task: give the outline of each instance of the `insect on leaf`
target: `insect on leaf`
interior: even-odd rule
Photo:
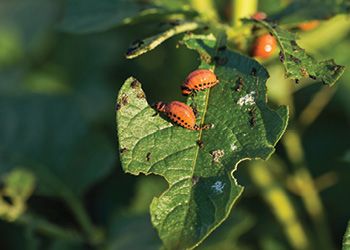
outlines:
[[[147,102],[139,82],[131,76],[123,85],[118,95],[116,117],[122,164],[124,171],[134,175],[145,174],[153,174],[163,176],[170,186],[160,196],[153,199],[150,209],[152,222],[167,249],[183,249],[197,246],[216,228],[227,218],[233,206],[243,191],[243,187],[239,185],[233,176],[239,162],[248,159],[260,158],[266,159],[273,153],[274,147],[286,128],[289,112],[285,106],[273,111],[266,104],[266,81],[269,75],[262,66],[252,59],[230,51],[217,49],[220,45],[213,35],[205,36],[188,35],[183,39],[186,46],[197,51],[202,59],[200,68],[212,69],[220,81],[215,87],[199,92],[195,97],[193,103],[198,111],[197,124],[212,124],[212,129],[200,131],[192,131],[173,124],[164,116],[155,116],[155,111]],[[237,87],[238,78],[243,81],[243,86]]]
[[[338,65],[332,60],[318,61],[308,54],[297,44],[296,40],[297,38],[295,34],[281,28],[277,25],[266,21],[262,21],[251,19],[243,19],[247,23],[251,23],[259,25],[269,30],[277,40],[280,48],[280,60],[282,61],[285,68],[287,77],[293,79],[298,80],[302,78],[308,78],[317,79],[321,81],[327,85],[333,85],[341,76],[344,72],[345,68],[344,66]]]

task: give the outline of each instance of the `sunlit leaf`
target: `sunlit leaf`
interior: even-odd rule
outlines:
[[[174,125],[162,116],[154,116],[155,112],[146,101],[140,83],[132,77],[125,82],[119,93],[117,103],[117,122],[122,164],[124,171],[136,175],[140,173],[162,175],[167,181],[170,187],[159,197],[153,199],[151,206],[152,221],[166,247],[172,249],[191,248],[199,244],[217,227],[227,218],[233,205],[243,190],[232,175],[240,161],[247,159],[261,158],[266,159],[272,154],[275,145],[286,127],[288,114],[286,107],[282,107],[275,111],[269,109],[266,103],[266,88],[265,83],[268,77],[266,70],[254,60],[229,51],[216,52],[218,45],[214,36],[189,36],[184,39],[185,44],[190,48],[198,51],[202,60],[201,68],[212,68],[221,82],[212,89],[198,93],[194,99],[194,103],[199,113],[197,123],[215,125],[210,130],[196,132]],[[237,89],[237,82],[241,78],[244,85]],[[203,142],[203,147],[199,147],[198,141]],[[215,66],[215,60],[221,65]]]
[[[296,34],[290,32],[281,28],[277,25],[273,23],[265,21],[261,21],[250,19],[245,19],[245,23],[251,23],[262,26],[272,33],[278,42],[280,49],[280,60],[282,61],[286,71],[286,76],[297,81],[302,78],[309,78],[322,81],[324,84],[331,85],[335,83],[341,76],[344,72],[345,68],[344,66],[338,65],[332,60],[318,61],[311,56],[302,49],[296,42],[297,38]]]
[[[161,33],[151,37],[142,40],[138,40],[134,42],[133,43],[129,48],[126,53],[126,58],[131,59],[139,56],[151,50],[152,50],[158,46],[166,40],[176,35],[187,31],[191,31],[197,29],[199,26],[199,24],[195,22],[184,22],[182,21],[178,23],[175,23],[173,27]]]
[[[25,211],[26,207],[26,202],[32,193],[34,189],[35,183],[35,178],[33,174],[29,171],[25,169],[21,168],[16,168],[2,177],[0,181],[4,187],[0,189],[0,217],[10,221],[14,220],[20,216]]]

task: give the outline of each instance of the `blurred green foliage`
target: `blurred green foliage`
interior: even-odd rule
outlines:
[[[86,249],[100,247],[108,249],[157,249],[161,243],[150,221],[148,210],[151,199],[167,187],[165,181],[157,176],[139,178],[122,173],[118,157],[114,114],[115,96],[124,80],[131,75],[141,80],[149,101],[164,100],[184,100],[177,89],[185,76],[198,65],[195,53],[182,47],[176,49],[176,40],[172,39],[151,52],[130,62],[124,58],[126,49],[133,40],[149,36],[162,31],[162,24],[148,21],[156,17],[150,15],[128,27],[120,26],[107,31],[91,34],[73,34],[65,32],[61,25],[66,21],[65,10],[75,1],[51,0],[1,0],[0,5],[0,167],[1,193],[13,186],[6,181],[9,177],[18,175],[19,168],[24,177],[19,187],[24,190],[21,197],[26,208],[13,223],[3,218],[0,222],[0,249]],[[322,200],[327,228],[332,245],[339,250],[349,217],[350,203],[348,196],[350,177],[349,153],[350,147],[350,74],[348,69],[336,84],[333,92],[327,87],[305,80],[298,85],[284,78],[283,66],[275,58],[264,63],[272,77],[268,81],[271,105],[281,104],[292,105],[293,115],[290,128],[301,127],[301,144],[292,145],[292,151],[284,141],[278,145],[276,155],[278,159],[271,162],[267,168],[274,180],[274,186],[285,191],[313,249],[320,249],[319,234],[311,216],[302,199],[295,176],[294,160],[289,153],[297,148],[303,152],[303,165],[307,167]],[[276,215],[258,185],[250,176],[249,164],[245,163],[239,167],[236,178],[246,189],[237,206],[237,211],[199,247],[206,249],[292,249],[291,245],[283,230],[284,225]],[[330,28],[325,28],[332,19],[322,23],[316,30],[309,33],[300,33],[301,42],[318,49],[312,50],[314,56],[321,59],[334,58],[337,63],[349,67],[350,36],[349,27],[339,20]],[[325,93],[320,100],[328,99],[323,107],[316,106],[317,116],[309,123],[300,118],[310,102],[319,91]],[[285,0],[259,1],[259,9],[271,14],[288,4]],[[221,0],[214,3],[225,20],[230,15],[225,11],[229,1]],[[9,195],[2,195],[7,206],[14,206]],[[166,1],[155,1],[159,7],[170,3]],[[174,7],[186,11],[182,4]],[[94,29],[104,30],[103,25]],[[111,16],[116,19],[112,8]]]

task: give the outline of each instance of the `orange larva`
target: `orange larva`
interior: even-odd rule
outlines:
[[[274,52],[276,50],[277,46],[277,42],[275,38],[271,35],[270,34],[266,34],[257,38],[254,45],[252,53],[253,56],[258,58],[265,59],[269,58]]]
[[[251,18],[259,21],[260,20],[265,20],[267,18],[267,14],[264,12],[258,12],[254,13],[251,17]]]
[[[216,75],[211,71],[206,69],[199,69],[190,73],[187,77],[184,84],[181,86],[182,94],[184,95],[188,95],[192,93],[197,91],[202,90],[213,87],[214,86],[219,82]]]
[[[200,127],[195,124],[196,120],[195,115],[191,107],[181,102],[177,101],[174,101],[168,104],[161,102],[155,103],[155,107],[157,111],[166,113],[166,114],[170,119],[178,124],[183,127],[192,130],[200,130]]]
[[[320,23],[318,20],[314,20],[312,21],[301,23],[299,24],[298,27],[300,30],[307,31],[314,29],[318,26],[319,26],[319,22]]]

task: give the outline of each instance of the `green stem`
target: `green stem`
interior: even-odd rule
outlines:
[[[191,0],[191,4],[194,10],[195,10],[201,15],[203,19],[206,19],[212,21],[218,21],[219,19],[213,0]]]
[[[294,130],[287,130],[285,134],[282,139],[283,144],[285,147],[288,157],[292,164],[295,169],[294,177],[297,184],[298,189],[305,207],[311,218],[313,222],[315,230],[317,232],[319,243],[319,249],[323,249],[327,250],[334,249],[328,228],[326,220],[324,213],[324,209],[316,187],[313,179],[306,165],[303,150],[301,139],[299,134]]]
[[[84,242],[83,236],[78,233],[77,231],[70,229],[60,227],[37,216],[35,216],[29,213],[26,213],[16,219],[16,223],[31,227],[32,228],[39,233],[54,238],[61,239],[66,241],[79,242]]]
[[[101,243],[103,240],[103,236],[102,232],[97,229],[93,224],[90,219],[80,199],[74,193],[69,190],[66,190],[66,191],[62,193],[62,197],[70,208],[74,214],[79,224],[88,238],[90,243],[93,245],[97,245]]]
[[[232,24],[234,27],[238,27],[242,25],[241,19],[244,18],[248,18],[252,15],[257,11],[258,4],[258,0],[231,0],[233,1],[232,8],[233,8],[232,13],[233,13],[232,18]]]
[[[310,249],[310,244],[307,237],[302,225],[299,220],[296,214],[294,207],[287,194],[274,178],[268,165],[261,161],[257,161],[250,165],[248,169],[250,174],[253,181],[258,187],[262,192],[263,197],[272,209],[274,214],[283,227],[284,232],[289,242],[294,249],[303,250]]]
[[[323,87],[322,89],[315,94],[310,102],[303,110],[299,117],[298,121],[298,125],[300,130],[303,131],[311,124],[314,122],[322,111],[327,105],[331,100],[336,91],[335,87],[331,88],[327,87]]]
[[[51,172],[50,173],[49,169],[42,166],[37,166],[40,170],[41,178],[47,181],[47,186],[53,189],[67,204],[74,214],[77,221],[84,232],[84,236],[88,238],[89,243],[93,245],[99,245],[103,240],[103,236],[102,232],[95,227],[90,219],[87,212],[84,207],[80,198],[76,196],[76,194]]]

